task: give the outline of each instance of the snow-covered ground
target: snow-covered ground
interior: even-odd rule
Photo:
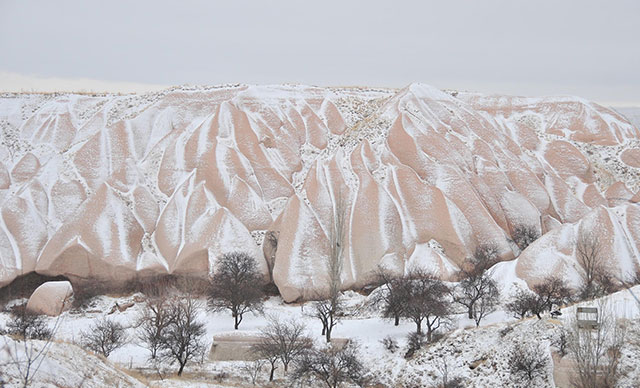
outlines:
[[[517,321],[504,311],[497,311],[486,318],[478,328],[462,314],[454,315],[453,324],[444,338],[420,351],[410,359],[405,359],[406,336],[416,328],[413,324],[405,321],[396,327],[392,321],[383,319],[367,297],[354,292],[344,293],[349,313],[334,330],[333,338],[350,338],[359,344],[362,358],[374,378],[385,387],[434,387],[442,376],[439,367],[444,360],[448,363],[450,377],[457,376],[464,378],[470,387],[486,387],[509,386],[507,359],[513,344],[520,342],[540,343],[551,358],[553,339],[558,335],[560,327],[575,315],[575,306],[565,308],[561,318],[528,319]],[[108,313],[117,301],[121,306],[139,299],[139,295],[117,297],[107,296],[97,297],[88,309],[67,311],[61,315],[55,343],[42,367],[38,381],[49,382],[50,386],[73,386],[76,381],[86,379],[84,386],[135,386],[135,381],[121,371],[141,377],[141,383],[159,387],[206,387],[251,386],[242,369],[243,362],[212,362],[206,358],[214,336],[234,331],[231,314],[207,312],[203,307],[199,318],[206,326],[206,355],[188,365],[183,376],[179,378],[175,376],[176,367],[165,365],[158,373],[148,362],[148,351],[137,343],[134,324],[144,304],[138,303],[123,312]],[[106,315],[126,326],[130,343],[112,353],[105,364],[71,344],[80,342],[81,333],[88,330],[96,319]],[[310,316],[311,304],[286,304],[278,297],[270,297],[265,303],[264,309],[268,314],[305,323],[308,333],[318,345],[323,343],[320,322]],[[640,293],[640,285],[628,290],[624,290],[605,298],[607,304],[618,317],[632,321],[630,334],[640,339],[640,302],[636,298]],[[637,387],[634,382],[640,381],[640,368],[633,367],[640,358],[640,344],[629,341],[621,368],[625,374],[622,387]],[[254,334],[267,325],[267,315],[247,314],[238,331],[247,335]],[[399,350],[393,353],[387,351],[380,340],[389,336],[398,342]],[[277,386],[284,384],[286,378],[280,367],[276,372]],[[554,387],[550,363],[547,378],[543,386]],[[9,314],[0,312],[0,328],[6,324]],[[90,379],[84,377],[94,370],[101,371]],[[266,383],[267,372],[263,371],[260,382]],[[119,381],[118,385],[108,385],[103,381]],[[56,322],[56,318],[49,318],[51,326]],[[504,273],[508,272],[508,268],[500,268]]]

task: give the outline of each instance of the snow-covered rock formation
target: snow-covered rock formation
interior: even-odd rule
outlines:
[[[363,286],[379,263],[402,272],[410,262],[451,278],[479,244],[496,243],[502,260],[512,260],[521,253],[511,239],[516,225],[531,225],[545,235],[522,253],[517,266],[518,275],[530,282],[551,271],[578,272],[574,249],[578,229],[592,226],[602,234],[608,260],[621,276],[639,268],[640,220],[640,131],[619,114],[604,107],[573,97],[527,98],[444,92],[425,85],[413,84],[401,90],[291,86],[231,86],[211,88],[179,88],[139,96],[31,95],[3,95],[0,99],[0,286],[27,272],[122,283],[134,277],[168,273],[207,277],[219,255],[232,250],[246,250],[258,259],[266,276],[268,260],[274,260],[273,279],[287,301],[310,295],[325,284],[330,231],[338,202],[344,203],[346,230],[342,279],[344,288]]]

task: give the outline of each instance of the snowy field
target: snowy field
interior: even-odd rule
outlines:
[[[478,327],[461,313],[455,316],[446,336],[441,340],[427,346],[408,360],[404,358],[407,334],[415,330],[415,324],[403,320],[396,328],[391,320],[382,319],[367,297],[354,292],[346,292],[344,296],[349,314],[334,329],[333,338],[348,338],[360,344],[360,354],[372,377],[385,387],[435,387],[441,378],[440,366],[444,360],[448,363],[450,376],[462,376],[473,387],[509,386],[509,375],[506,362],[512,345],[518,342],[539,342],[552,356],[554,338],[562,326],[575,315],[575,306],[564,308],[561,318],[553,319],[547,316],[542,320],[531,318],[518,321],[502,310],[492,313]],[[207,333],[205,337],[207,351],[204,357],[188,364],[182,377],[175,377],[176,366],[164,365],[156,371],[148,361],[149,352],[137,342],[134,324],[140,315],[143,304],[135,302],[141,294],[120,297],[106,296],[97,297],[86,309],[67,311],[61,315],[55,337],[58,342],[79,344],[82,332],[87,331],[97,318],[108,316],[126,326],[130,343],[112,353],[107,360],[117,374],[105,380],[91,381],[82,386],[106,386],[106,381],[119,381],[118,386],[136,386],[137,382],[126,374],[134,375],[144,385],[158,387],[225,387],[252,386],[242,369],[244,362],[210,362],[207,357],[214,336],[234,331],[231,314],[207,312],[203,307],[199,317],[200,321],[206,324]],[[74,379],[64,374],[89,374],[93,371],[101,371],[100,357],[90,356],[76,347],[55,343],[40,373],[43,381],[50,381],[51,387],[64,386]],[[269,315],[304,322],[308,333],[319,346],[324,342],[319,321],[311,316],[311,304],[286,304],[278,297],[271,297],[265,301],[264,309]],[[607,307],[615,312],[617,317],[632,321],[631,335],[640,340],[640,303],[633,295],[640,296],[640,285],[628,290],[624,290],[605,298]],[[640,343],[630,341],[627,358],[623,360],[621,369],[625,372],[624,387],[637,387],[634,382],[640,381],[640,368],[633,367],[640,359]],[[242,322],[237,334],[254,335],[267,325],[267,316],[249,313]],[[393,353],[386,350],[380,340],[388,336],[397,341],[400,349]],[[283,386],[288,381],[279,367],[276,373],[274,386]],[[135,304],[123,312],[109,314],[116,302],[121,306],[131,302]],[[543,386],[554,387],[553,372],[550,368],[546,382]],[[0,313],[0,327],[4,326],[9,318],[8,313]],[[266,384],[267,373],[265,369],[259,379],[260,384]],[[49,318],[50,325],[54,325],[57,318]],[[12,303],[25,302],[17,300]]]

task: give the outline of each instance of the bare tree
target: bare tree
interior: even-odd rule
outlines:
[[[536,296],[535,301],[536,302],[532,307],[531,313],[532,312],[541,320],[541,313],[552,310],[554,306],[558,307],[571,301],[573,296],[573,291],[567,285],[566,281],[556,276],[550,276],[543,279],[543,281],[537,284],[532,287],[533,291]]]
[[[115,350],[125,345],[127,340],[125,329],[121,324],[107,318],[101,318],[90,327],[89,330],[81,333],[83,345],[87,348],[106,357],[107,357]]]
[[[515,318],[522,319],[529,315],[535,307],[533,307],[536,303],[537,296],[531,292],[527,290],[518,289],[512,297],[512,300],[505,305],[506,311],[511,312]]]
[[[343,254],[345,234],[345,230],[344,225],[346,216],[345,211],[345,207],[342,195],[337,196],[334,216],[329,235],[330,253],[327,258],[328,288],[328,297],[318,295],[319,300],[314,303],[314,316],[320,320],[322,324],[322,332],[327,342],[331,342],[331,336],[333,328],[339,323],[343,309],[342,297],[340,292],[342,283],[341,277],[343,266]]]
[[[258,376],[259,376],[265,364],[265,360],[261,359],[245,362],[242,366],[242,371],[249,376],[251,383],[255,386],[258,380]]]
[[[345,384],[354,384],[361,387],[366,384],[366,369],[364,365],[360,360],[357,346],[351,342],[340,348],[331,346],[327,348],[319,349],[310,349],[304,352],[295,364],[295,369],[291,376],[292,380],[303,380],[309,378],[313,378],[322,382],[329,388],[337,388]]]
[[[206,332],[204,324],[200,323],[197,319],[198,311],[200,307],[198,302],[189,296],[172,299],[169,306],[170,315],[169,323],[162,331],[159,356],[164,360],[176,361],[179,365],[178,376],[182,374],[185,366],[190,360],[202,354],[205,350],[202,342],[202,338]]]
[[[485,312],[499,296],[499,292],[496,282],[492,278],[489,269],[496,261],[498,253],[497,245],[492,244],[486,244],[478,247],[470,263],[470,267],[461,271],[463,277],[458,286],[452,291],[453,300],[467,309],[469,319],[474,319],[474,316],[482,318],[482,312]],[[475,305],[479,300],[483,300],[481,309],[474,309]]]
[[[446,321],[451,312],[448,296],[450,291],[447,285],[434,275],[419,269],[412,269],[408,274],[402,288],[401,296],[405,301],[405,306],[402,311],[402,316],[413,321],[416,325],[416,333],[422,333],[423,323],[426,327],[427,340],[431,343],[433,333]]]
[[[512,237],[517,246],[522,250],[526,249],[529,245],[540,237],[540,235],[537,228],[533,225],[521,224],[522,225],[517,225],[514,229]]]
[[[462,388],[467,386],[462,378],[457,376],[453,377],[450,376],[450,373],[447,358],[442,358],[437,362],[436,367],[442,378],[442,384],[439,386],[442,388]]]
[[[280,354],[278,350],[277,346],[268,341],[262,339],[254,345],[252,345],[251,350],[259,359],[266,360],[270,364],[269,381],[273,381],[275,371],[276,371],[278,362],[280,359]]]
[[[621,351],[625,338],[625,331],[623,326],[619,324],[605,305],[601,305],[598,309],[597,324],[595,328],[579,328],[577,321],[573,322],[569,331],[568,348],[575,361],[575,374],[572,383],[578,388],[614,388],[620,377],[618,367],[622,356]]]
[[[265,255],[268,269],[269,273],[269,278],[272,283],[273,281],[273,270],[275,263],[277,248],[278,248],[279,232],[277,231],[268,231],[265,236],[265,242],[268,248],[266,249],[267,254]]]
[[[282,362],[285,374],[288,370],[289,364],[304,351],[312,347],[312,340],[304,335],[305,329],[304,324],[293,320],[285,321],[281,321],[276,317],[271,317],[267,326],[261,330],[261,340],[251,348],[258,357],[268,360],[271,365],[270,380],[272,381],[274,372],[276,368],[276,363],[278,359]]]
[[[567,286],[566,281],[555,276],[551,276],[544,279],[539,283],[532,287],[533,292],[521,290],[517,291],[512,301],[506,304],[506,310],[512,312],[516,318],[523,318],[529,314],[534,314],[540,319],[543,312],[552,310],[554,306],[560,306],[567,303],[572,300],[573,295],[573,291]]]
[[[590,299],[604,295],[613,291],[615,287],[612,275],[610,274],[605,265],[604,257],[602,253],[603,246],[599,236],[595,231],[582,231],[579,233],[576,245],[576,257],[578,262],[582,267],[583,286],[580,293],[581,299]]]
[[[394,318],[394,325],[398,327],[402,313],[405,306],[406,298],[402,298],[403,278],[399,275],[395,275],[380,266],[374,274],[375,278],[375,283],[381,285],[374,296],[374,303],[382,306],[384,318]]]
[[[535,345],[518,343],[513,348],[509,357],[508,363],[512,381],[519,386],[525,387],[532,386],[538,386],[546,379],[549,366],[549,358],[544,349],[538,344]]]
[[[473,320],[478,328],[482,320],[491,313],[495,311],[499,302],[499,293],[495,292],[491,292],[483,295],[477,300],[473,306]]]
[[[216,264],[215,270],[211,283],[211,287],[209,297],[209,307],[211,311],[217,311],[230,310],[234,321],[234,328],[237,330],[243,318],[244,313],[251,311],[262,311],[262,298],[263,294],[261,288],[262,280],[262,276],[259,271],[255,259],[246,253],[242,252],[225,253]]]
[[[171,321],[171,315],[170,302],[165,298],[160,297],[156,298],[149,298],[145,301],[145,305],[141,315],[138,321],[138,337],[146,348],[150,351],[150,359],[155,360],[162,343],[162,336],[164,331]]]
[[[286,374],[290,362],[300,355],[304,351],[312,347],[312,340],[305,335],[305,328],[304,324],[293,320],[286,322],[280,322],[275,318],[266,329],[262,331],[262,335],[269,339],[277,345],[282,363]]]

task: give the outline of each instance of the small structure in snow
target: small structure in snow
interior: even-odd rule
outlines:
[[[597,307],[577,307],[576,312],[576,316],[578,328],[585,329],[596,329],[598,325],[598,311]]]
[[[251,346],[258,343],[261,338],[259,334],[255,334],[248,335],[245,333],[222,333],[214,336],[209,355],[209,359],[212,361],[249,361],[257,359],[256,355],[251,350]]]

